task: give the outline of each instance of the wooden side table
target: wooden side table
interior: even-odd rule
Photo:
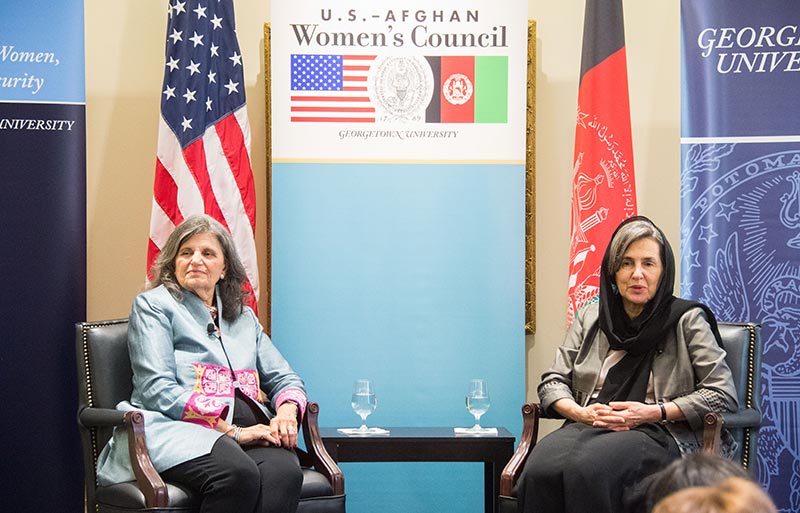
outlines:
[[[323,443],[333,459],[338,462],[484,462],[484,497],[486,513],[496,513],[498,509],[499,483],[502,470],[513,454],[515,437],[505,428],[499,426],[497,435],[472,436],[468,435],[456,435],[453,428],[437,427],[389,427],[389,435],[349,436],[338,432],[336,428],[319,428]]]

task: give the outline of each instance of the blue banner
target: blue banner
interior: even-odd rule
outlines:
[[[681,289],[683,296],[704,301],[725,321],[753,321],[761,324],[764,343],[762,375],[762,409],[765,418],[760,433],[757,463],[758,476],[782,512],[800,512],[800,426],[796,423],[800,413],[800,125],[796,116],[800,110],[800,12],[794,0],[764,0],[756,6],[745,0],[682,0],[682,70]]]
[[[84,510],[80,445],[76,422],[77,394],[74,323],[86,317],[86,216],[83,3],[67,0],[30,1],[4,0],[0,5],[0,203],[3,248],[0,252],[0,268],[4,269],[3,330],[0,339],[0,385],[10,428],[0,461],[0,475],[15,476],[13,492],[3,494],[3,511],[75,512]]]

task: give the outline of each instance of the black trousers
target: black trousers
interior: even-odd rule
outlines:
[[[243,447],[227,436],[221,436],[214,445],[210,453],[183,463],[162,472],[164,479],[184,486],[198,494],[202,500],[200,513],[294,513],[297,508],[303,477],[298,458],[294,452],[280,447]]]
[[[640,492],[637,486],[644,478],[681,456],[676,443],[660,426],[649,424],[630,431],[616,432],[577,423],[569,423],[545,437],[536,444],[521,474],[517,492],[520,513],[626,513],[632,510]]]

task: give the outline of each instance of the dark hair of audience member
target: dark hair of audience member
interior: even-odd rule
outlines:
[[[650,512],[661,499],[679,490],[691,487],[708,486],[715,485],[729,477],[750,478],[746,470],[738,463],[723,457],[702,452],[695,452],[676,460],[660,471],[648,477],[643,485],[644,500],[643,511]]]
[[[658,502],[653,510],[653,513],[777,513],[774,503],[762,488],[751,480],[737,477],[731,477],[715,485],[702,487],[692,487],[677,491]]]

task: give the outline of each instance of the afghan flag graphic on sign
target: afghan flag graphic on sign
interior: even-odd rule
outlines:
[[[434,95],[426,111],[426,123],[506,123],[508,118],[508,58],[504,56],[453,56],[451,57],[425,57],[433,70],[434,88]]]
[[[292,54],[291,61],[290,122],[431,123],[508,123],[508,56],[475,56],[381,57],[373,55],[334,55]]]
[[[571,323],[575,314],[583,305],[598,296],[600,268],[605,250],[615,229],[621,221],[636,214],[637,210],[631,134],[623,12],[621,0],[587,0],[586,4],[574,150],[567,324]]]

